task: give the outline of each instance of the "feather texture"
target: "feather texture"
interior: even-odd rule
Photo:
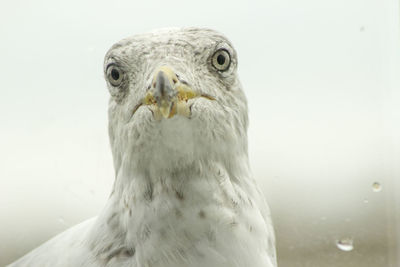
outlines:
[[[247,132],[248,120],[246,99],[237,75],[237,55],[231,43],[222,35],[212,30],[195,28],[179,29],[165,29],[124,39],[113,46],[106,55],[104,69],[111,97],[109,104],[109,133],[116,174],[114,186],[106,207],[98,217],[74,227],[50,240],[10,266],[98,266],[163,267],[248,267],[276,267],[275,240],[269,210],[264,198],[250,172],[247,151]],[[174,83],[183,84],[202,97],[184,99],[190,113],[155,119],[155,106],[141,104],[151,88],[157,88],[163,92],[159,85],[152,85],[156,72],[162,66],[168,66],[175,74]],[[225,57],[213,58],[217,52]],[[110,72],[110,66],[114,66],[114,72]],[[162,82],[167,82],[168,75]]]

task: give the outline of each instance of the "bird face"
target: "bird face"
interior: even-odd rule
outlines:
[[[228,40],[220,34],[212,30],[195,28],[165,29],[124,39],[114,45],[105,56],[104,72],[111,97],[109,103],[109,131],[116,169],[124,164],[169,169],[192,163],[202,159],[220,160],[236,153],[247,151],[247,103],[236,74],[237,64],[236,52]]]

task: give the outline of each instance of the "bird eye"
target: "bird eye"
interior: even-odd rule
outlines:
[[[121,70],[116,66],[114,65],[112,65],[107,68],[107,73],[106,71],[107,77],[108,79],[111,84],[111,85],[115,86],[119,86],[121,83],[123,78],[123,74]]]
[[[224,71],[228,69],[230,65],[231,61],[230,55],[228,51],[224,49],[220,49],[215,52],[212,57],[212,64],[216,69],[220,71]]]

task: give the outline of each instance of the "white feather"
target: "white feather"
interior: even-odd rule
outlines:
[[[166,29],[125,39],[113,46],[107,54],[105,60],[105,70],[110,63],[119,65],[124,72],[124,81],[120,87],[109,85],[111,96],[109,107],[109,130],[116,174],[114,188],[106,206],[98,218],[83,223],[57,236],[10,266],[75,266],[194,267],[272,267],[276,266],[274,235],[268,207],[250,172],[247,153],[247,103],[236,73],[237,63],[236,53],[229,41],[217,32],[205,29],[189,28],[185,29]],[[154,120],[152,113],[146,106],[141,107],[132,115],[133,109],[145,94],[154,71],[161,65],[168,65],[197,92],[213,96],[215,101],[203,98],[191,99],[191,118],[177,116],[159,121]],[[221,48],[229,52],[232,60],[228,70],[221,72],[212,68],[210,58],[215,51]]]

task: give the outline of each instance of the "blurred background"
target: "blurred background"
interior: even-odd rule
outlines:
[[[122,38],[156,28],[174,26],[206,26],[221,31],[232,41],[239,54],[239,73],[249,101],[250,111],[249,147],[252,170],[262,187],[271,207],[277,238],[279,267],[344,267],[351,266],[374,267],[399,266],[400,214],[400,131],[399,0],[339,0],[331,1],[311,0],[215,1],[84,1],[16,0],[0,2],[0,182],[0,267],[9,263],[63,230],[99,213],[109,195],[114,178],[107,133],[107,110],[108,94],[102,72],[103,57],[110,46]]]

